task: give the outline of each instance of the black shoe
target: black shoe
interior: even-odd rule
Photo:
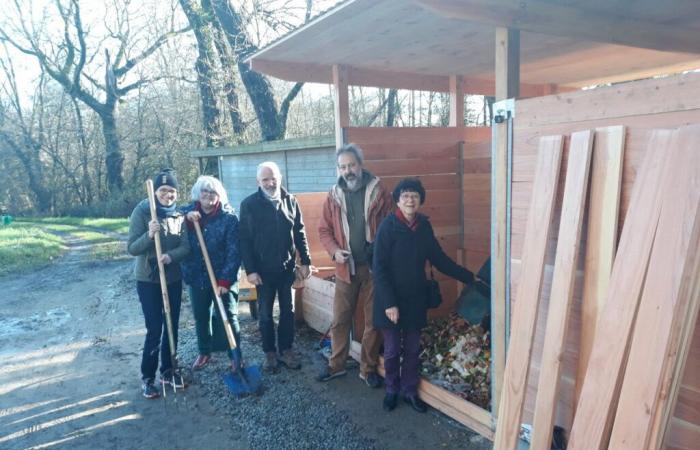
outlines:
[[[359,377],[371,388],[377,388],[381,387],[383,383],[381,377],[375,372],[370,372],[365,375],[360,371]]]
[[[427,410],[427,405],[420,399],[415,395],[411,396],[404,396],[404,401],[409,404],[410,404],[412,408],[416,411],[420,413],[425,413]]]
[[[154,399],[160,397],[160,391],[156,388],[152,379],[143,380],[142,389],[142,394],[144,398],[150,399]]]
[[[397,405],[398,399],[398,394],[387,393],[384,398],[383,403],[383,409],[388,412],[389,412],[395,409]]]

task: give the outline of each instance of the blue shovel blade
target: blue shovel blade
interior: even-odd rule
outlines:
[[[259,391],[262,384],[262,378],[260,368],[259,366],[249,366],[244,369],[245,380],[242,379],[240,375],[228,371],[222,375],[223,380],[229,391],[238,396],[255,393]]]

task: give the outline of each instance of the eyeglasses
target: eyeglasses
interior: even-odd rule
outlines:
[[[199,192],[203,195],[219,196],[217,195],[219,194],[215,191],[207,189],[203,189]]]
[[[419,200],[420,198],[420,194],[411,192],[402,192],[400,195],[400,199],[403,200],[408,200],[410,199],[415,200]]]

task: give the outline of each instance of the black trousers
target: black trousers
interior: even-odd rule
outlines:
[[[154,380],[158,365],[160,349],[160,370],[161,376],[172,368],[172,364],[167,329],[163,307],[161,288],[159,283],[137,281],[137,291],[144,315],[146,330],[146,334],[143,351],[141,367],[142,376],[143,380]],[[177,348],[178,328],[182,294],[182,281],[177,281],[167,285],[173,328],[173,337]]]
[[[265,353],[278,351],[282,352],[291,349],[294,337],[294,316],[291,289],[295,276],[293,270],[277,273],[260,273],[263,284],[257,287],[259,314],[259,327],[262,335],[263,349]],[[273,310],[274,302],[276,295],[278,299],[280,312],[279,322],[276,334],[273,316]]]

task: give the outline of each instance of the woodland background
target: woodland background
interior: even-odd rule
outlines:
[[[0,28],[0,212],[22,215],[126,216],[143,194],[143,181],[163,167],[176,168],[183,189],[188,188],[199,173],[200,166],[189,156],[191,151],[286,138],[333,134],[332,94],[329,85],[287,83],[251,71],[245,61],[249,55],[336,4],[337,0],[4,0]],[[444,93],[350,87],[351,124],[358,126],[446,126],[450,101]],[[491,98],[466,96],[466,125],[489,123]],[[204,164],[203,172],[217,174],[216,157]]]

